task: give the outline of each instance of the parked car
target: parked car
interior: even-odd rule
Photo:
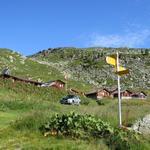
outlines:
[[[62,104],[74,104],[79,105],[81,100],[80,100],[79,96],[73,95],[68,95],[64,97],[60,100],[61,105]]]

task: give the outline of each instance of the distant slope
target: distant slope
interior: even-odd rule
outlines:
[[[22,78],[35,80],[38,81],[43,81],[43,82],[51,80],[55,80],[59,79],[64,81],[64,73],[58,68],[54,66],[50,65],[49,65],[46,63],[41,64],[39,60],[38,62],[30,58],[23,56],[20,54],[16,52],[9,49],[6,49],[0,48],[0,72],[3,71],[1,70],[7,66],[10,69],[11,73],[11,75],[14,75]],[[74,80],[70,80],[69,82],[68,80],[68,88],[75,88],[84,90],[88,90],[92,87],[88,84],[83,83],[85,82],[78,82]]]
[[[66,72],[71,75],[71,78],[77,80],[81,80],[94,85],[101,87],[105,86],[106,87],[112,87],[116,85],[116,76],[112,71],[112,67],[105,63],[105,57],[108,55],[116,52],[116,50],[119,51],[120,55],[121,64],[126,66],[126,67],[130,69],[130,74],[122,77],[121,81],[122,83],[123,88],[140,88],[149,89],[150,87],[150,49],[138,49],[120,48],[116,49],[108,48],[75,48],[69,47],[67,48],[50,48],[46,50],[40,51],[40,52],[29,57],[35,60],[49,63],[49,65],[54,67],[62,71],[62,72]]]
[[[1,71],[4,67],[8,66],[11,71],[12,76],[13,75],[16,75],[24,77],[32,78],[36,80],[49,80],[61,78],[64,76],[54,68],[49,66],[43,65],[33,61],[26,57],[18,53],[8,49],[0,49],[0,67]]]

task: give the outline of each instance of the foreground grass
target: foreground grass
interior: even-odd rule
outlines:
[[[87,105],[82,105],[78,106],[72,105],[62,105],[58,102],[60,98],[67,94],[64,90],[59,90],[51,88],[42,88],[27,84],[23,84],[19,82],[12,83],[10,80],[4,80],[0,79],[0,134],[0,149],[18,149],[16,148],[25,149],[73,149],[82,149],[108,149],[108,147],[102,139],[98,140],[91,139],[90,141],[84,141],[80,139],[74,139],[62,137],[44,137],[43,134],[39,131],[39,127],[45,123],[49,119],[52,114],[57,113],[61,114],[66,113],[73,111],[79,114],[91,114],[100,118],[105,121],[109,122],[112,126],[116,127],[118,124],[118,109],[117,100],[107,99],[103,99],[104,105],[98,105],[95,101],[91,99],[81,98],[81,100],[86,99],[90,103]],[[122,100],[122,113],[123,123],[126,125],[131,125],[137,119],[145,115],[150,113],[150,100],[149,99],[145,100]],[[148,137],[145,141],[145,146],[148,145],[149,147],[149,142]]]
[[[8,129],[0,132],[0,136],[1,140],[0,141],[0,149],[26,149],[35,150],[40,149],[38,150],[45,149],[52,149],[50,150],[60,149],[69,150],[67,149],[76,150],[81,150],[85,149],[89,150],[92,149],[94,150],[102,148],[102,149],[107,150],[108,148],[102,140],[97,141],[91,140],[90,142],[77,139],[69,139],[59,136],[61,137],[44,137],[40,132],[36,132],[34,131],[32,132],[27,130],[25,131],[18,131],[10,129]],[[4,137],[2,138],[1,138],[2,136]]]
[[[19,114],[20,113],[10,111],[8,112],[1,112],[0,110],[0,128],[4,128],[5,126],[5,128],[9,126],[10,122],[18,118]]]

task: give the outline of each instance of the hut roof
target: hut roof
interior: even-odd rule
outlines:
[[[95,94],[99,92],[104,90],[110,93],[111,93],[111,91],[105,88],[102,88],[98,89],[92,90],[84,94],[86,95]]]
[[[32,80],[22,78],[15,76],[7,74],[2,74],[1,77],[5,78],[9,78],[20,81],[29,83],[37,85],[42,85],[42,82],[40,82]]]

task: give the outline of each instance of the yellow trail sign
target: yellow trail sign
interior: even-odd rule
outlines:
[[[119,75],[129,74],[127,73],[129,73],[129,69],[125,68],[126,67],[119,66],[118,71],[117,68],[117,55],[115,54],[107,56],[106,57],[106,62],[109,64],[114,66],[115,68],[115,73]]]
[[[106,62],[109,64],[114,66],[114,70],[118,77],[117,79],[118,83],[118,114],[119,120],[118,118],[119,122],[119,127],[122,127],[122,122],[121,107],[121,101],[120,86],[120,76],[125,74],[129,73],[129,69],[126,68],[119,65],[119,54],[117,51],[117,53],[106,57]]]
[[[126,67],[119,66],[119,67],[118,71],[116,67],[115,69],[115,73],[119,75],[129,74],[127,73],[129,73],[129,69],[125,68]]]
[[[106,61],[108,64],[116,66],[117,64],[117,55],[115,53],[114,55],[110,55],[106,57]]]

